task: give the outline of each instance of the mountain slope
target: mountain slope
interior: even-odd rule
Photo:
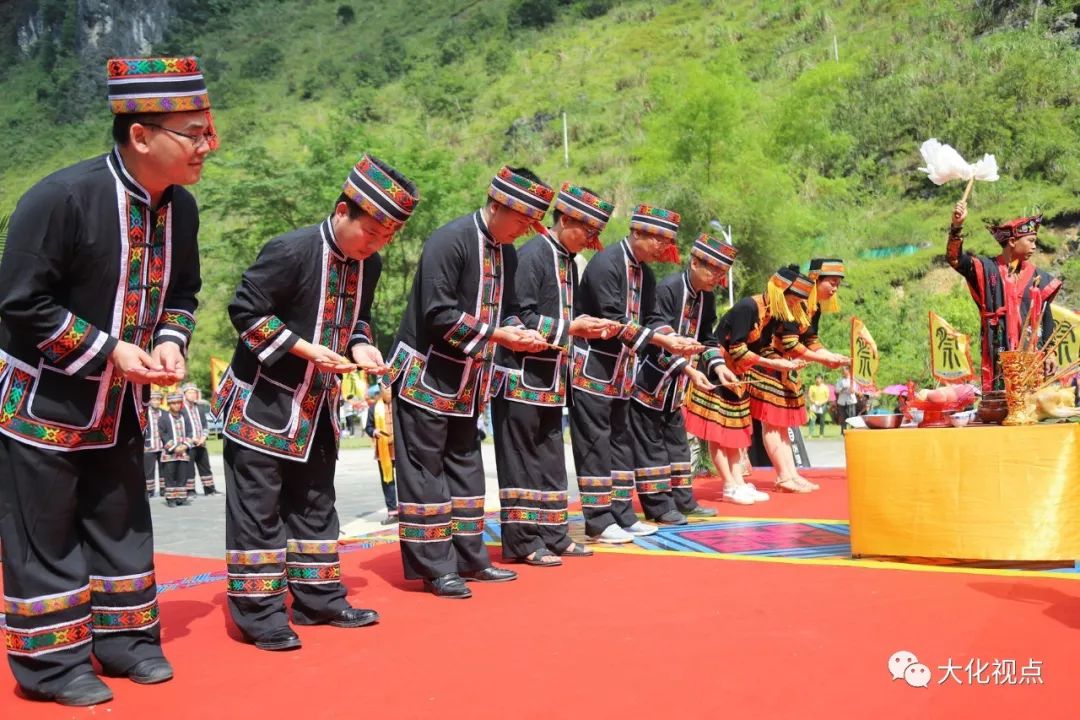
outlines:
[[[738,292],[754,292],[774,266],[820,254],[845,256],[851,269],[842,317],[826,321],[825,338],[842,347],[849,311],[865,319],[882,346],[884,380],[925,377],[926,310],[931,306],[970,332],[977,319],[961,285],[941,270],[945,225],[961,187],[936,188],[917,172],[919,142],[934,135],[969,156],[995,152],[1002,167],[1002,181],[977,187],[971,212],[972,248],[991,252],[993,243],[978,227],[978,218],[1012,216],[1039,204],[1060,233],[1047,233],[1045,260],[1080,288],[1080,268],[1070,257],[1080,205],[1080,85],[1080,55],[1071,33],[1053,29],[1070,3],[1042,5],[1039,25],[1028,21],[1019,3],[710,1],[564,2],[557,0],[418,0],[408,3],[248,0],[230,12],[227,3],[185,0],[187,10],[208,13],[212,24],[178,23],[162,48],[196,52],[206,64],[222,145],[196,190],[203,211],[204,302],[194,354],[197,373],[209,354],[227,356],[234,338],[223,311],[240,272],[266,238],[325,215],[352,161],[365,149],[380,155],[419,181],[423,202],[404,233],[388,250],[375,313],[380,340],[385,346],[394,331],[422,239],[436,226],[476,206],[493,171],[503,163],[528,165],[552,183],[574,179],[616,198],[617,212],[605,237],[611,243],[624,231],[632,203],[649,201],[684,213],[683,247],[714,218],[732,226],[740,253]],[[13,161],[0,171],[0,212],[8,212],[24,189],[47,171],[105,150],[108,124],[103,101],[82,120],[47,129],[54,106],[37,98],[48,73],[31,57],[3,80],[4,96],[15,99],[0,110],[8,134],[0,137],[0,153]],[[860,259],[869,249],[917,246],[916,253],[883,260]],[[564,161],[562,113],[566,112],[569,164]]]

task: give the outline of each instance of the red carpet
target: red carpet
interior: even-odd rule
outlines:
[[[305,647],[289,654],[265,653],[230,639],[221,580],[161,594],[164,643],[178,674],[173,682],[150,688],[110,679],[117,699],[96,709],[72,709],[20,700],[5,666],[0,705],[1,718],[350,718],[625,718],[646,715],[667,718],[751,717],[756,718],[919,718],[1076,717],[1072,679],[1080,664],[1080,584],[1068,580],[776,564],[656,555],[611,554],[568,562],[561,568],[524,568],[517,583],[476,586],[473,600],[449,602],[418,592],[419,584],[403,582],[397,548],[393,545],[342,555],[352,603],[378,609],[383,621],[375,627],[350,630],[321,627],[298,628]],[[1040,660],[1042,685],[969,686],[964,666],[971,660],[1014,659],[1019,667]],[[932,670],[931,686],[917,689],[890,679],[886,660],[898,649],[912,651]],[[161,583],[223,568],[219,562],[162,555],[157,569]],[[937,683],[950,656],[964,685]]]
[[[771,469],[756,469],[748,479],[760,490],[770,494],[770,501],[749,506],[742,506],[722,501],[723,482],[717,477],[696,479],[694,485],[695,497],[718,509],[721,516],[847,520],[848,496],[846,476],[842,469],[804,470],[800,474],[822,486],[820,490],[806,494],[789,493],[773,491],[775,472]]]

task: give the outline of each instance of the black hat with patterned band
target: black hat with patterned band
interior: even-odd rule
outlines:
[[[415,185],[407,178],[391,166],[373,156],[366,154],[355,164],[343,186],[343,193],[355,203],[367,214],[384,226],[395,231],[401,228],[410,217],[419,201],[419,194]]]
[[[808,273],[808,277],[812,280],[816,282],[819,277],[839,277],[843,278],[845,275],[845,267],[842,259],[832,258],[815,258],[810,261]]]
[[[204,77],[196,57],[160,57],[155,58],[112,58],[107,61],[107,81],[109,101],[114,114],[159,113],[210,110],[210,102]]]
[[[534,220],[542,220],[550,206],[555,194],[553,189],[541,182],[537,182],[515,172],[508,166],[503,166],[493,179],[488,191],[488,196],[499,203]]]
[[[678,212],[642,204],[636,207],[631,217],[630,224],[631,229],[668,238],[674,240],[677,234],[681,217]]]
[[[711,265],[724,269],[731,267],[734,263],[737,253],[736,248],[731,244],[702,232],[695,242],[691,250],[691,256]]]
[[[569,216],[586,224],[600,232],[604,230],[614,209],[614,204],[581,187],[568,183],[564,183],[555,199],[554,209],[558,212]]]

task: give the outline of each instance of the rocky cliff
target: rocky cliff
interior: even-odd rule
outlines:
[[[16,44],[22,57],[30,57],[45,39],[60,46],[59,50],[66,51],[88,60],[111,54],[132,55],[152,53],[154,45],[162,40],[173,13],[171,0],[38,0],[34,2],[16,3],[14,22]]]

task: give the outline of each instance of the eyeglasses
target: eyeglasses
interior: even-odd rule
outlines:
[[[216,139],[216,135],[208,133],[197,135],[192,135],[178,131],[172,129],[155,123],[143,122],[141,125],[157,128],[188,140],[194,150],[198,150],[204,145],[211,144]]]

